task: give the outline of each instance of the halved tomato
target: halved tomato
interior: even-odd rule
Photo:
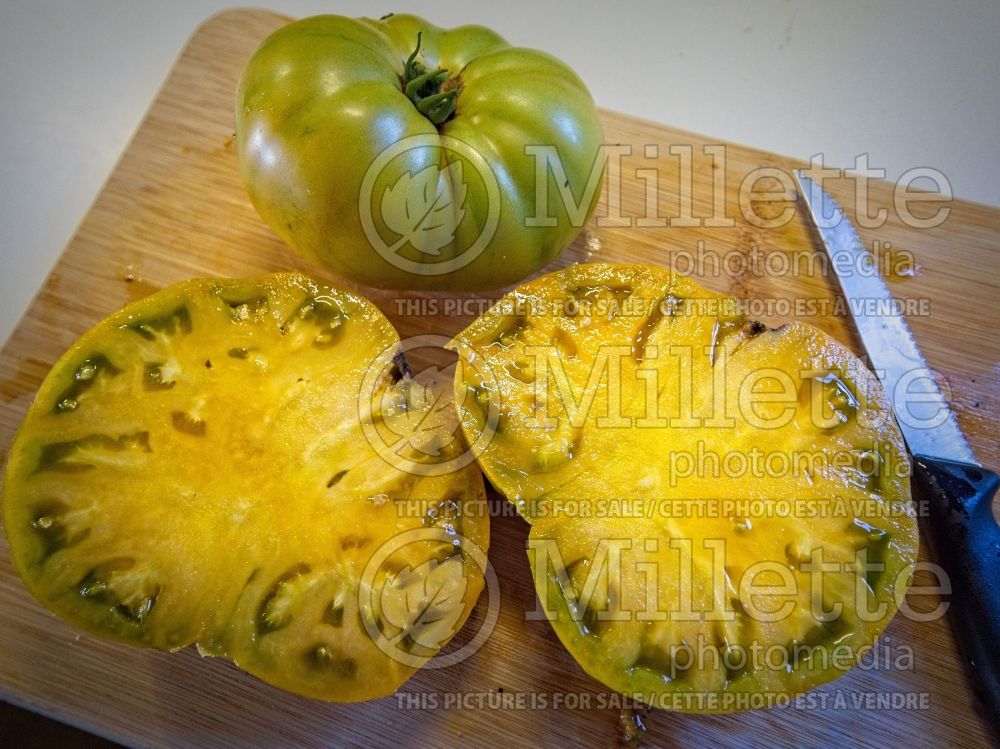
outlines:
[[[727,710],[758,704],[737,698],[740,693],[792,696],[851,669],[893,616],[918,544],[905,446],[879,382],[847,349],[817,329],[795,323],[773,330],[745,318],[736,300],[708,292],[687,279],[650,266],[576,265],[519,286],[452,341],[466,365],[455,375],[456,401],[470,442],[492,428],[493,438],[478,457],[485,474],[532,525],[528,549],[542,611],[582,668],[605,684],[655,705],[695,710]]]
[[[114,314],[84,335],[51,370],[15,438],[3,488],[3,519],[16,567],[33,596],[61,617],[90,632],[138,645],[175,650],[194,643],[208,655],[225,656],[268,683],[326,700],[362,700],[390,694],[459,630],[483,587],[482,551],[489,545],[482,478],[474,464],[448,471],[433,468],[462,446],[420,423],[427,413],[441,410],[440,390],[411,379],[397,353],[398,335],[378,310],[361,297],[291,273],[251,280],[194,280],[171,286]],[[383,457],[388,434],[408,470]]]

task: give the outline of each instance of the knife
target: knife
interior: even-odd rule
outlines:
[[[817,231],[825,247],[872,366],[884,386],[913,459],[912,483],[916,494],[926,502],[929,534],[936,557],[950,577],[952,592],[950,610],[954,630],[989,717],[1000,726],[1000,531],[991,506],[998,484],[998,475],[979,466],[901,314],[886,314],[894,302],[891,294],[851,223],[836,202],[801,170],[795,174]]]

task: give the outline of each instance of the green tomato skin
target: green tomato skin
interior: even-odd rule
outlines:
[[[253,55],[241,77],[237,94],[236,142],[242,178],[255,208],[276,233],[299,254],[341,276],[375,287],[405,289],[484,290],[512,284],[553,260],[576,236],[598,202],[602,173],[598,160],[603,133],[594,102],[582,81],[565,64],[542,52],[509,46],[498,34],[477,25],[444,30],[412,15],[395,15],[379,20],[320,15],[291,23],[271,35]],[[455,113],[439,127],[425,117],[403,91],[404,67],[416,44],[418,31],[421,36],[419,61],[429,70],[445,68],[450,76],[445,88],[458,88]],[[436,228],[441,240],[419,249],[400,232],[400,223],[385,220],[385,200],[400,208],[408,187],[417,200],[404,206],[414,231]],[[526,146],[555,146],[565,174],[564,185],[557,185],[551,171],[546,172],[545,205],[537,204],[536,181],[540,168]],[[365,192],[363,183],[371,165],[386,149],[414,135],[426,140],[388,160]],[[473,163],[464,147],[458,151],[440,147],[458,141],[482,158]],[[576,211],[568,211],[562,196],[567,190],[576,204],[591,198]],[[419,174],[441,176],[420,190]],[[420,223],[431,205],[447,209]],[[460,181],[445,166],[461,161]],[[378,252],[369,237],[375,232],[384,252]],[[484,166],[492,176],[481,177]]]

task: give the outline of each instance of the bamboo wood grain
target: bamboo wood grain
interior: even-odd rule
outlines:
[[[455,668],[420,672],[394,697],[367,704],[329,705],[292,696],[262,684],[225,662],[200,658],[192,648],[175,655],[133,649],[80,634],[50,615],[27,594],[11,567],[6,541],[0,543],[0,697],[125,743],[156,746],[310,745],[610,745],[622,740],[618,709],[598,707],[610,694],[572,662],[546,622],[524,620],[535,604],[524,547],[528,526],[510,515],[495,518],[490,555],[501,585],[499,625],[480,653]],[[195,33],[118,165],[0,355],[0,447],[4,455],[34,392],[52,363],[78,335],[123,303],[190,276],[247,276],[296,267],[322,275],[286,250],[255,214],[239,182],[231,141],[235,82],[246,59],[259,42],[286,19],[266,12],[240,10],[217,15]],[[982,746],[988,738],[945,620],[921,624],[897,617],[884,636],[889,647],[910,646],[916,655],[912,669],[860,669],[819,691],[844,709],[807,710],[790,707],[717,717],[654,712],[645,715],[651,745],[728,747],[746,745]],[[932,312],[909,320],[929,363],[950,385],[961,425],[982,463],[1000,468],[1000,282],[996,279],[1000,210],[956,201],[945,224],[927,231],[907,227],[892,210],[886,226],[861,232],[865,241],[891,241],[895,252],[911,252],[921,265],[916,277],[889,277],[899,298],[928,299]],[[704,240],[706,252],[745,254],[757,244],[769,254],[820,251],[802,213],[781,229],[757,229],[740,216],[738,189],[743,176],[762,165],[790,169],[792,160],[728,144],[724,170],[714,170],[701,149],[715,140],[605,111],[606,142],[632,145],[632,155],[622,159],[622,214],[643,217],[650,168],[660,177],[657,210],[669,218],[680,215],[678,159],[667,150],[673,144],[693,146],[693,216],[712,214],[713,181],[726,174],[725,206],[733,227],[589,227],[557,265],[588,259],[678,264]],[[712,274],[710,268],[694,274],[704,285],[745,298],[836,300],[836,281],[822,275]],[[398,294],[367,291],[406,336],[424,332],[451,334],[466,326],[470,316],[405,314]],[[854,706],[857,695],[889,691],[926,693],[927,709],[892,711]],[[800,316],[860,349],[848,319],[826,313]],[[494,695],[485,707],[442,708],[447,693]],[[594,707],[552,706],[555,694],[580,694]],[[872,186],[875,205],[892,207],[891,185]],[[853,188],[846,179],[828,186],[846,204]],[[547,709],[532,709],[531,694],[546,695]],[[657,156],[647,158],[646,145],[656,145]],[[426,292],[409,298],[437,299]]]

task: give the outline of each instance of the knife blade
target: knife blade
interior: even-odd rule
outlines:
[[[865,248],[852,225],[834,199],[802,173],[797,175],[815,225],[821,237],[869,359],[890,398],[896,418],[912,453],[977,465],[974,456],[902,316],[890,314],[896,309],[893,298],[874,261],[872,254]]]
[[[887,392],[896,417],[913,458],[912,480],[916,495],[926,502],[927,531],[937,558],[951,582],[950,609],[953,627],[988,718],[1000,728],[1000,528],[992,512],[992,502],[1000,481],[995,473],[980,467],[879,271],[871,253],[865,248],[849,219],[832,197],[800,170],[795,171],[800,190],[826,251],[871,364]]]

